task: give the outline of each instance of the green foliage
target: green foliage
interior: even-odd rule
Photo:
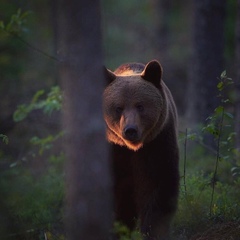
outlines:
[[[140,232],[136,230],[132,231],[126,226],[123,224],[119,222],[115,222],[114,225],[113,232],[118,236],[118,240],[142,240],[142,238]]]
[[[184,143],[186,147],[185,188],[182,183],[179,202],[179,208],[174,225],[176,231],[188,233],[195,233],[199,228],[204,229],[217,222],[227,220],[235,221],[239,219],[240,159],[240,153],[233,147],[235,134],[232,123],[234,119],[229,107],[231,100],[223,96],[230,82],[224,71],[217,86],[221,100],[221,104],[209,118],[207,123],[203,130],[214,136],[217,142],[219,138],[219,164],[216,178],[213,182],[213,177],[216,155],[216,151],[203,143],[203,135],[189,130],[187,134],[182,134],[180,144]],[[57,238],[55,234],[62,231],[62,226],[55,225],[62,220],[63,183],[64,173],[63,168],[64,154],[52,154],[52,150],[63,133],[51,134],[42,137],[29,135],[31,149],[22,153],[25,142],[16,147],[18,159],[13,155],[9,161],[9,168],[0,171],[0,190],[2,198],[0,202],[1,210],[5,207],[9,212],[9,219],[23,231],[12,230],[7,239],[65,239],[62,235]],[[29,79],[33,79],[39,89],[52,85],[54,66],[42,55],[33,55],[41,49],[51,52],[52,41],[50,37],[52,33],[52,26],[47,20],[46,15],[51,16],[47,7],[47,2],[41,2],[36,1],[31,3],[38,11],[28,19],[31,12],[26,12],[16,7],[23,4],[19,2],[3,1],[1,8],[2,12],[0,22],[0,39],[1,53],[0,57],[1,77],[0,87],[2,99],[2,114],[8,109],[12,112],[9,106],[14,106],[19,99],[24,99],[32,87],[32,81],[28,83]],[[103,14],[105,47],[107,66],[113,68],[126,61],[140,61],[144,62],[149,58],[156,57],[156,49],[147,46],[154,45],[159,26],[158,16],[159,12],[158,6],[153,2],[149,4],[145,1],[120,1],[116,2],[105,0],[104,5],[105,13]],[[169,39],[169,50],[179,68],[183,67],[183,56],[186,58],[190,52],[188,48],[178,47],[190,45],[186,34],[191,21],[182,15],[189,16],[190,8],[186,8],[179,2],[173,1],[173,7],[170,12],[167,23],[170,27],[168,31],[173,34]],[[41,110],[48,115],[61,109],[62,101],[62,95],[61,90],[57,87],[49,93],[43,90],[37,92],[30,103],[19,106],[13,117],[18,122],[26,119],[29,113],[37,109]],[[226,40],[230,43],[225,46],[226,54],[229,59],[233,57],[235,36],[234,30],[236,15],[236,0],[228,0],[227,5]],[[121,240],[140,239],[140,234],[136,231],[132,232],[120,224],[116,224],[115,229]],[[213,183],[215,183],[215,192],[212,207],[212,216],[209,215],[209,209]],[[4,167],[7,156],[0,151],[0,160]],[[31,34],[24,36],[27,40],[21,40],[20,35],[27,33],[27,28],[32,27]],[[0,134],[0,140],[7,144],[9,140],[6,135]],[[31,232],[35,233],[40,229],[42,233],[29,238]],[[12,134],[10,144],[18,137]],[[44,164],[44,171],[39,170],[39,164]],[[131,13],[128,17],[120,18],[127,12]],[[20,232],[19,238],[13,235]],[[48,76],[47,82],[41,80]],[[30,43],[40,47],[34,48]],[[29,68],[29,57],[32,62]],[[138,40],[146,36],[142,42]],[[131,56],[128,55],[131,48]],[[223,121],[221,125],[221,117],[223,117]],[[180,239],[178,234],[176,240]],[[183,34],[178,34],[179,30]]]
[[[231,168],[232,176],[235,177],[239,177],[240,175],[240,167],[238,166],[236,167]]]
[[[0,29],[4,30],[9,33],[11,34],[18,35],[26,30],[25,23],[26,25],[26,20],[30,13],[30,11],[22,12],[22,10],[20,9],[18,9],[16,14],[14,14],[12,15],[10,20],[8,23],[4,23],[4,21],[0,21]]]
[[[6,144],[10,143],[9,142],[9,140],[7,136],[3,134],[0,134],[0,139],[2,139],[2,141]]]
[[[5,204],[11,213],[13,221],[25,231],[31,229],[35,231],[42,229],[46,231],[62,221],[63,193],[64,185],[63,176],[63,162],[64,158],[63,154],[51,156],[48,161],[49,166],[44,173],[40,175],[30,171],[24,163],[24,162],[13,165],[9,170],[5,171],[1,177],[1,181],[0,186],[2,194],[5,198]],[[37,162],[37,159],[33,160]]]
[[[64,239],[62,234],[63,222],[62,220],[63,216],[64,172],[63,167],[64,153],[55,154],[51,151],[57,140],[61,138],[64,133],[60,132],[56,134],[51,134],[42,138],[35,136],[30,139],[30,143],[32,147],[28,154],[17,160],[9,164],[9,168],[0,175],[1,178],[0,187],[7,211],[11,213],[12,224],[17,226],[16,230],[12,230],[8,235],[17,236],[20,234],[21,238],[28,239],[43,239],[45,234],[48,239]],[[14,121],[23,121],[31,111],[38,109],[42,110],[48,117],[54,111],[60,111],[62,102],[62,95],[59,87],[52,87],[50,92],[45,94],[45,91],[41,90],[34,95],[30,103],[19,106],[14,115]],[[0,136],[5,142],[8,139],[4,134]],[[39,169],[33,165],[41,166]],[[57,228],[57,233],[53,233]],[[42,166],[46,165],[43,169]]]
[[[240,181],[238,180],[230,184],[225,183],[217,182],[215,188],[214,203],[212,206],[212,215],[209,215],[209,210],[210,202],[212,191],[212,175],[205,176],[204,172],[199,172],[192,175],[187,175],[186,177],[187,193],[184,189],[183,184],[181,187],[177,214],[174,220],[174,224],[173,228],[176,236],[177,235],[184,231],[186,236],[194,234],[192,233],[200,232],[214,224],[218,222],[239,221],[240,211],[240,206],[239,202],[240,194],[237,190],[239,186]]]
[[[30,141],[30,143],[39,147],[39,154],[42,155],[44,151],[52,148],[56,140],[57,140],[61,137],[63,136],[63,132],[60,132],[59,134],[52,136],[54,135],[48,135],[48,136],[44,138],[40,138],[36,136],[32,137]]]
[[[234,147],[234,138],[236,134],[233,130],[234,128],[234,118],[233,114],[227,111],[228,105],[231,104],[231,100],[227,95],[227,88],[234,83],[231,78],[227,77],[226,71],[223,71],[220,77],[217,87],[219,94],[218,96],[221,100],[221,105],[217,107],[212,115],[207,118],[208,123],[202,129],[203,132],[207,132],[214,136],[215,140],[217,143],[217,150],[219,153],[219,157],[223,159],[228,159],[233,156]]]
[[[19,106],[18,107],[13,116],[15,121],[17,122],[21,121],[27,117],[30,112],[34,110],[39,109],[43,110],[43,112],[50,115],[53,111],[58,111],[61,109],[62,103],[62,94],[60,89],[59,86],[54,86],[56,87],[52,87],[50,92],[48,93],[46,98],[45,99],[41,99],[39,98],[44,96],[45,92],[44,90],[39,90],[34,96],[30,104],[23,104]]]
[[[229,85],[233,84],[233,82],[231,78],[227,77],[226,70],[224,70],[221,74],[220,76],[220,80],[218,84],[217,85],[218,91],[221,92],[226,89]]]
[[[188,172],[184,171],[184,177],[182,181],[179,202],[179,208],[174,221],[174,231],[173,235],[189,235],[207,228],[211,224],[218,222],[229,221],[238,221],[240,214],[240,207],[238,201],[240,197],[236,192],[240,185],[240,177],[228,182],[220,181],[221,177],[216,174],[222,172],[221,167],[218,166],[220,160],[228,161],[232,158],[234,150],[233,146],[235,133],[231,131],[234,117],[227,109],[226,104],[230,104],[230,100],[224,96],[226,88],[230,85],[232,80],[226,76],[226,72],[223,72],[220,80],[217,86],[222,105],[218,106],[208,120],[207,124],[202,128],[202,132],[207,132],[214,136],[215,140],[220,143],[216,154],[219,161],[214,163],[218,168],[218,172],[213,168],[209,168],[209,162],[215,162],[213,157],[206,157],[203,152],[193,150],[195,157],[199,158],[204,157],[203,167],[202,171]],[[48,155],[49,166],[46,172],[36,179],[27,169],[17,162],[13,163],[6,179],[4,189],[8,186],[13,190],[7,198],[9,208],[14,210],[14,217],[16,221],[20,220],[28,228],[37,229],[44,222],[45,233],[51,238],[51,231],[49,231],[53,226],[57,216],[58,220],[62,218],[63,184],[63,169],[58,167],[62,163],[64,156],[58,156]],[[15,121],[21,121],[27,117],[30,112],[36,109],[41,109],[45,114],[49,115],[54,111],[60,111],[62,104],[62,94],[59,87],[53,87],[47,95],[42,89],[34,95],[30,103],[19,106],[14,116]],[[64,134],[61,132],[55,135],[51,135],[41,138],[35,136],[31,138],[30,143],[38,148],[37,152],[32,155],[34,158],[48,154],[48,150],[52,148],[55,143]],[[118,221],[114,226],[113,230],[120,240],[142,240],[141,235],[138,230],[132,231]],[[180,140],[187,148],[187,141],[199,143],[203,149],[206,147],[203,143],[203,136],[190,130],[185,133],[180,135]],[[235,178],[240,172],[239,167],[232,167],[232,173]],[[13,181],[7,183],[8,179],[15,179],[21,176],[21,181]],[[27,187],[28,191],[22,194],[23,186]],[[185,154],[190,156],[192,154],[186,149]],[[51,209],[52,204],[58,207],[55,209]],[[221,161],[221,166],[226,169],[225,165]],[[191,159],[195,168],[197,164]],[[229,179],[230,171],[230,167],[227,176]],[[188,164],[183,167],[188,169]]]
[[[213,169],[215,157],[207,155],[203,150],[206,146],[203,145],[201,134],[189,131],[181,136],[183,141],[197,142],[200,146],[196,148],[186,151],[187,159],[185,182],[181,187],[178,212],[174,223],[176,231],[184,231],[190,233],[198,231],[199,226],[206,227],[211,223],[220,221],[239,220],[240,208],[238,201],[239,197],[238,190],[240,186],[240,167],[233,165],[224,165],[232,159],[234,154],[233,142],[235,134],[232,130],[232,122],[235,118],[228,110],[227,105],[232,101],[224,96],[226,88],[232,83],[224,71],[217,86],[221,100],[221,106],[217,107],[213,115],[209,117],[207,125],[203,127],[203,132],[207,132],[214,136],[219,143],[219,159],[224,170],[225,178],[220,175],[222,169],[218,167],[218,176],[214,177]],[[55,239],[51,231],[55,227],[55,223],[62,221],[63,184],[64,173],[63,168],[64,154],[54,155],[50,151],[56,142],[62,135],[62,132],[55,135],[51,134],[44,137],[32,136],[30,142],[32,144],[31,157],[22,156],[22,160],[11,163],[9,169],[3,173],[1,177],[0,188],[8,208],[14,221],[26,231],[35,231],[39,229],[43,229],[48,239]],[[60,111],[62,104],[62,94],[59,87],[53,87],[49,93],[39,90],[34,96],[29,104],[20,105],[14,114],[14,120],[18,122],[24,120],[30,112],[39,109],[48,115],[55,111]],[[146,9],[143,15],[135,6],[149,7],[145,2],[134,1],[135,3],[125,1],[120,4],[122,12],[127,8],[133,13],[132,18],[138,12],[137,23],[141,29],[145,25],[144,35],[148,35],[147,27],[153,23],[148,16],[153,15],[152,8]],[[11,18],[9,22],[0,21],[0,29],[13,35],[19,35],[26,30],[25,25],[29,12],[18,11]],[[107,38],[114,38],[121,43],[123,37],[128,39],[128,44],[137,46],[135,38],[142,37],[133,32],[130,25],[124,35],[113,19],[111,29],[107,34]],[[114,232],[118,235],[120,240],[140,240],[141,236],[138,231],[131,231],[120,223],[115,223]],[[120,53],[125,51],[107,43],[107,53],[115,56],[111,62],[116,66],[119,62],[125,62],[124,57]],[[10,66],[8,71],[11,75],[13,71],[12,64],[16,62],[2,54],[0,58],[0,63],[6,63]],[[37,165],[41,161],[46,161],[46,167],[44,172],[39,173],[28,165]],[[139,61],[144,54],[137,49],[135,56],[139,56]],[[1,133],[0,137],[7,144],[8,138]],[[212,203],[211,205],[212,189],[215,184],[215,190]],[[122,14],[117,6],[116,14]],[[175,18],[170,19],[174,24],[176,23]],[[121,26],[126,29],[126,23]],[[211,207],[211,217],[208,211]],[[123,23],[127,20],[128,19],[123,19]],[[113,53],[119,51],[117,55]],[[33,239],[42,239],[38,237]],[[228,182],[224,181],[228,178]],[[58,227],[57,231],[61,231]]]
[[[228,95],[228,87],[233,83],[232,79],[227,77],[226,70],[221,75],[217,87],[221,101],[221,105],[216,108],[212,115],[208,117],[206,125],[201,129],[203,134],[208,133],[214,137],[216,144],[216,149],[204,144],[202,133],[196,133],[187,129],[185,133],[180,133],[180,143],[183,143],[184,160],[183,167],[183,175],[181,179],[181,188],[179,200],[179,206],[174,225],[176,240],[180,235],[183,239],[187,239],[194,233],[201,232],[217,223],[236,221],[240,221],[240,206],[239,201],[240,195],[238,190],[240,181],[238,177],[240,174],[240,170],[239,166],[235,166],[236,149],[234,147],[235,134],[234,130],[234,115],[228,110],[231,109],[231,101]],[[191,150],[189,152],[187,144],[191,146]],[[193,142],[197,144],[192,145]]]

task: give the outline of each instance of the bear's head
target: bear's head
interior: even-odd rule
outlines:
[[[149,142],[155,138],[159,134],[166,117],[166,99],[161,78],[162,76],[162,68],[159,62],[153,60],[146,65],[134,63],[130,64],[125,64],[121,66],[114,72],[106,69],[106,77],[109,83],[103,94],[103,111],[104,117],[107,127],[107,137],[108,141],[127,147],[132,150],[136,151],[144,145],[144,143]]]

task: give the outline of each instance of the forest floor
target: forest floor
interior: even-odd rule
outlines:
[[[185,234],[176,237],[175,240],[240,240],[240,222],[227,222],[229,223],[225,223],[217,224],[200,233],[194,234],[190,237],[182,236]]]

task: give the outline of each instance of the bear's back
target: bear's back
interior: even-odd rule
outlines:
[[[138,74],[142,73],[143,69],[144,71],[145,65],[141,63],[126,63],[128,64],[124,64],[118,67],[114,72],[116,75],[120,75],[125,76]]]

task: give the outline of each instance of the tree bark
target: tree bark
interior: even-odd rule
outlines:
[[[158,39],[156,46],[156,50],[157,50],[156,54],[158,58],[161,62],[162,64],[166,63],[166,66],[168,66],[170,55],[169,57],[170,41],[170,19],[171,15],[170,15],[172,8],[171,10],[172,1],[170,0],[163,0],[159,1],[157,0],[155,1],[154,2],[154,6],[157,12],[156,14],[157,18],[156,27],[156,39]]]
[[[195,13],[193,31],[193,52],[192,71],[190,74],[190,80],[187,118],[190,126],[194,126],[198,123],[205,123],[207,117],[211,115],[216,107],[219,105],[219,100],[217,97],[218,94],[217,89],[218,78],[223,70],[223,66],[224,60],[223,61],[224,43],[224,28],[225,12],[226,0],[194,0]]]
[[[96,0],[87,1],[77,0],[62,1],[60,6],[62,19],[61,28],[61,33],[60,52],[62,60],[60,71],[63,86],[65,103],[64,104],[63,123],[66,139],[65,143],[66,157],[66,222],[67,238],[71,240],[76,240],[80,239],[89,240],[107,240],[111,229],[112,213],[112,202],[110,170],[109,165],[107,144],[105,140],[105,134],[104,123],[102,115],[102,92],[104,88],[104,83],[101,44],[100,11],[100,1]]]
[[[237,15],[236,34],[236,72],[236,97],[237,97],[235,105],[235,122],[236,140],[236,147],[240,152],[240,0],[238,0],[237,5]]]

